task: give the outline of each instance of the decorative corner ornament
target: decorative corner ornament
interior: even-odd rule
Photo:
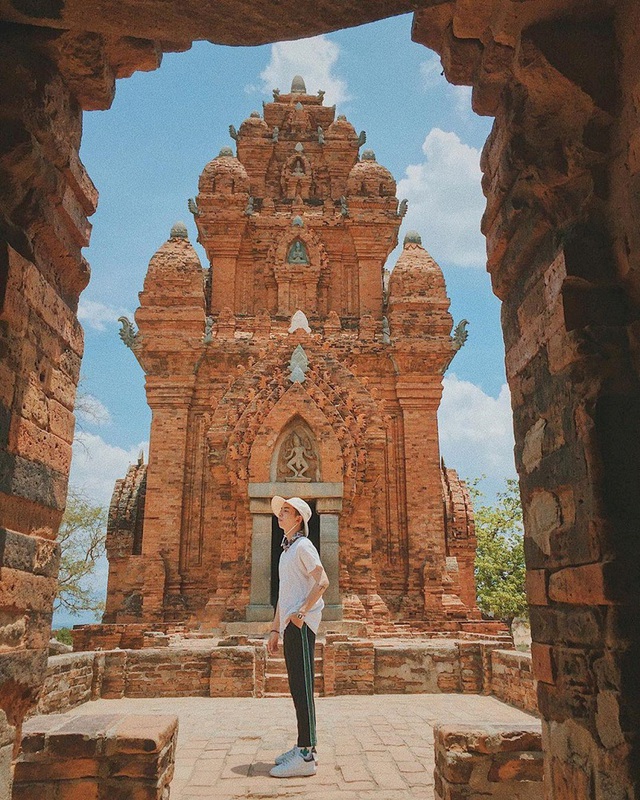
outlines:
[[[408,200],[403,198],[400,202],[398,209],[397,216],[401,218],[404,218],[407,212],[408,208]]]
[[[188,198],[188,209],[193,216],[196,217],[200,216],[201,213],[198,207],[196,201],[192,198]]]
[[[347,217],[349,216],[349,212],[347,200],[345,196],[344,195],[340,197],[341,212],[340,210],[340,212],[342,217]]]
[[[357,140],[358,147],[362,147],[366,142],[367,140],[367,136],[365,131],[364,130],[360,132],[360,133]]]
[[[119,335],[124,344],[133,351],[137,342],[138,335],[132,322],[125,316],[118,317],[118,321],[122,326],[119,332]]]
[[[234,141],[238,141],[238,133],[234,125],[230,124],[232,125],[229,125],[229,133],[231,137]]]
[[[462,319],[456,326],[453,333],[452,340],[455,352],[456,352],[462,348],[468,339],[468,334],[467,327],[469,324],[468,320]]]
[[[452,350],[453,351],[450,357],[442,369],[441,374],[445,374],[458,351],[464,346],[468,338],[468,332],[466,328],[469,324],[468,320],[462,319],[456,326],[451,338]]]
[[[254,213],[254,200],[253,196],[250,196],[248,200],[247,205],[245,208],[244,213],[245,216],[252,216]]]

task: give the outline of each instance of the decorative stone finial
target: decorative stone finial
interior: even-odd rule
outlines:
[[[369,149],[363,151],[361,158],[362,161],[376,161],[376,157],[374,151]]]
[[[185,223],[181,221],[177,221],[172,227],[170,233],[170,239],[188,239],[188,231]]]
[[[301,345],[297,345],[292,354],[289,365],[290,373],[289,380],[293,383],[304,383],[309,364],[308,358],[304,350]]]
[[[300,75],[295,75],[292,81],[291,88],[291,93],[299,93],[306,94],[306,86],[304,80]]]
[[[342,114],[340,115],[338,115],[337,118],[338,121],[346,121],[346,115]]]
[[[297,142],[294,149],[296,153],[303,153],[304,151],[304,147],[302,143],[301,142]]]
[[[304,226],[304,222],[301,216],[297,215],[293,218],[291,225],[297,227],[302,227]]]
[[[415,244],[422,245],[422,240],[420,235],[416,230],[411,230],[406,233],[403,242],[403,247],[409,244]]]
[[[250,118],[259,118],[261,117],[260,113],[256,110],[255,110],[250,113]]]
[[[218,157],[233,157],[233,151],[231,147],[226,146],[221,148],[220,152]]]
[[[301,310],[297,310],[292,317],[290,326],[288,331],[290,335],[299,329],[303,329],[306,333],[311,334],[311,330],[309,326],[308,320],[305,314]]]

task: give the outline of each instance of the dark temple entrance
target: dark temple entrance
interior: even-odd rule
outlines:
[[[271,556],[271,592],[270,596],[272,607],[276,607],[279,589],[279,579],[278,568],[280,556],[282,552],[281,544],[283,534],[277,523],[277,518],[272,515]],[[309,538],[317,549],[320,555],[320,520],[319,516],[316,512],[316,501],[310,499],[308,502],[312,510],[312,514],[309,524]]]

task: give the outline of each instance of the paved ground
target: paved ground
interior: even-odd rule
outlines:
[[[531,721],[531,716],[504,704],[492,697],[444,694],[440,695],[386,695],[318,698],[317,703],[319,767],[317,775],[309,778],[275,779],[268,775],[274,756],[293,745],[294,716],[291,701],[283,698],[239,699],[197,698],[101,700],[86,704],[75,711],[90,713],[125,711],[129,713],[176,713],[179,718],[179,740],[171,800],[233,800],[239,798],[280,798],[322,800],[404,800],[408,797],[433,800],[433,764],[432,727],[437,721],[474,723]]]

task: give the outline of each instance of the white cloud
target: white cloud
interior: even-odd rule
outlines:
[[[80,390],[78,393],[75,406],[75,413],[81,423],[101,426],[110,424],[111,420],[111,416],[107,407],[96,397],[90,394],[85,393]]]
[[[420,63],[419,70],[423,90],[428,91],[439,89],[443,91],[452,104],[457,114],[463,118],[469,118],[473,114],[471,105],[472,87],[450,84],[443,75],[443,68],[440,59],[435,53],[432,56]]]
[[[464,85],[452,86],[454,85],[449,85],[454,97],[456,112],[463,117],[472,115],[472,87]]]
[[[108,507],[116,480],[125,476],[128,466],[137,461],[140,451],[144,451],[146,460],[148,451],[148,442],[144,441],[128,449],[108,444],[99,436],[81,430],[75,437],[73,448],[73,456],[70,479],[71,484],[84,492],[92,502]]]
[[[81,298],[79,303],[78,312],[78,317],[85,327],[88,326],[98,331],[103,331],[107,330],[107,326],[117,325],[118,317],[123,316],[133,317],[131,312],[123,307],[116,308],[99,302]]]
[[[516,476],[513,453],[514,443],[510,394],[507,384],[503,385],[497,398],[488,395],[478,386],[468,381],[461,380],[454,374],[445,376],[443,396],[438,415],[441,452],[447,466],[455,469],[466,478],[486,476],[484,488],[487,494],[502,490],[504,486],[504,478]]]
[[[311,38],[272,44],[270,61],[260,75],[263,82],[263,90],[269,94],[273,88],[279,88],[282,93],[288,93],[293,78],[297,73],[303,77],[308,93],[312,94],[321,89],[326,92],[325,105],[339,104],[349,99],[346,82],[335,74],[335,69],[340,53],[340,46],[321,35]]]
[[[446,81],[443,75],[443,69],[439,57],[433,53],[431,57],[421,62],[419,66],[419,71],[422,81],[423,89],[431,89],[441,87]]]
[[[406,176],[399,181],[397,191],[398,197],[409,199],[409,208],[405,220],[405,229],[416,229],[422,236],[434,258],[449,264],[467,267],[484,267],[486,261],[485,240],[480,231],[480,223],[485,204],[481,188],[480,151],[463,143],[455,133],[433,128],[426,137],[422,147],[426,158],[422,163],[409,165],[406,169]]]

